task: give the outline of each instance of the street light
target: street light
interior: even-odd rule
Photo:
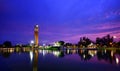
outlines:
[[[33,44],[34,44],[34,41],[32,39],[30,43]]]
[[[30,42],[31,47],[32,46],[34,45],[34,41],[32,39]]]

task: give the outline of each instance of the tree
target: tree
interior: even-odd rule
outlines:
[[[118,43],[117,41],[117,46],[119,49],[120,45],[120,41]]]
[[[84,37],[80,38],[80,41],[78,43],[79,47],[81,45],[86,47],[90,44],[91,44],[92,41],[88,38]]]
[[[101,38],[97,37],[96,40],[96,44],[102,46],[103,44],[103,40]]]
[[[111,37],[108,33],[108,35],[101,38],[96,38],[96,44],[101,45],[99,46],[104,46],[104,45],[108,46],[112,46],[113,44],[113,37]]]
[[[110,37],[109,33],[107,36],[108,38],[108,43],[107,41],[108,46],[112,46],[113,42],[113,37]]]
[[[5,41],[3,44],[4,47],[12,47],[12,43],[9,41]]]
[[[72,46],[72,43],[65,43],[66,48],[68,46]]]
[[[63,41],[58,41],[58,43],[62,46],[63,46],[65,42]]]

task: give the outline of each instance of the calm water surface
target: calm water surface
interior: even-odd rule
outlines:
[[[120,71],[120,50],[62,50],[58,51],[46,50],[40,50],[24,49],[26,48],[20,49],[14,49],[10,48],[12,49],[0,49],[0,71]]]

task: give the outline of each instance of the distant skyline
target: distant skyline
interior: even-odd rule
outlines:
[[[31,40],[34,40],[34,27],[37,23],[39,26],[39,43],[51,43],[55,41],[64,40],[62,41],[76,43],[79,41],[79,38],[84,36],[88,37],[92,40],[95,40],[96,37],[101,37],[106,35],[108,34],[118,37],[114,40],[120,40],[120,0],[33,0],[18,0],[20,1],[12,0],[9,1],[5,0],[1,0],[0,3],[0,44],[7,40],[11,41],[14,44],[19,43],[23,43],[25,44],[30,43]]]

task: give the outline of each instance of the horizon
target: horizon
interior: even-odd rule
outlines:
[[[66,41],[64,42],[76,43],[79,41],[80,37],[84,37],[85,36],[94,41],[96,38],[97,37],[102,37],[107,35],[108,34],[112,35],[110,36],[114,36],[118,37],[114,40],[116,41],[120,40],[120,0],[112,0],[106,1],[108,0],[102,0],[98,1],[94,0],[90,1],[86,0],[81,1],[77,0],[73,1],[74,0],[69,0],[63,1],[65,0],[57,1],[54,0],[50,1],[46,0],[45,2],[44,0],[38,1],[40,0],[32,1],[33,0],[25,1],[24,0],[18,1],[14,1],[16,0],[5,2],[5,0],[0,2],[0,27],[0,44],[7,40],[12,42],[14,44],[21,43],[25,44],[30,43],[31,40],[34,40],[34,25],[38,24],[40,26],[39,29],[39,43],[50,43],[61,40]]]
[[[79,44],[77,43],[81,40],[80,39],[81,38],[85,37],[89,39],[93,42],[96,42],[96,38],[101,38],[102,40],[102,38],[107,36],[108,35],[110,35],[110,37],[113,37],[113,42],[119,42],[120,40],[116,40],[117,37],[116,36],[112,36],[109,34],[108,34],[102,37],[97,37],[93,40],[89,38],[86,36],[80,37],[79,39],[77,42],[68,42],[64,41],[66,43]],[[34,40],[30,40],[30,41],[26,43],[19,42],[13,43],[15,42],[8,40],[6,40],[2,43],[0,44],[2,44],[7,41],[9,41],[14,45],[19,44],[26,45],[32,43],[30,42],[34,43],[36,41]],[[56,41],[49,43],[43,43],[45,42],[42,43],[38,41],[39,46],[40,45],[47,44],[52,44],[59,41],[63,41],[64,40],[60,40]],[[39,39],[38,38],[38,40],[39,40]]]

